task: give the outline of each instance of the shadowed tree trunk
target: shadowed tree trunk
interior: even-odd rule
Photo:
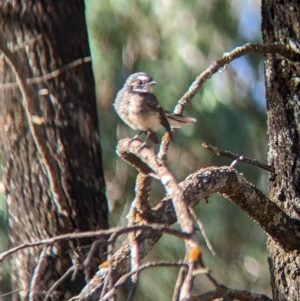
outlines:
[[[268,118],[269,150],[269,164],[275,167],[275,175],[269,178],[269,193],[270,199],[286,212],[290,217],[299,220],[300,214],[300,166],[299,162],[300,148],[300,113],[299,82],[300,66],[298,62],[292,62],[278,55],[267,55],[265,63],[266,86]],[[283,44],[298,52],[300,45],[300,10],[299,3],[294,1],[288,1],[262,0],[262,14],[263,18],[262,29],[264,43],[274,43]],[[283,245],[279,245],[269,237],[268,248],[270,255],[269,261],[271,274],[271,282],[274,300],[300,300],[300,284],[299,249],[287,252]]]
[[[1,84],[0,103],[0,126],[1,144],[8,211],[8,225],[11,247],[30,241],[36,241],[64,233],[107,228],[107,206],[103,173],[94,86],[91,63],[81,62],[76,66],[67,64],[90,55],[84,13],[83,0],[67,1],[41,0],[32,2],[23,0],[13,2],[4,0],[0,4],[0,52],[5,52],[0,59],[0,80]],[[37,276],[35,289],[39,300],[45,298],[45,293],[57,279],[61,277],[72,264],[82,263],[91,244],[91,239],[67,243],[58,243],[46,250],[45,262],[41,264],[40,272]],[[12,256],[12,290],[21,289],[20,294],[14,294],[14,300],[24,300],[28,297],[33,271],[37,264],[39,255],[44,248],[36,249],[25,249]],[[52,295],[52,300],[61,300],[68,299],[81,290],[85,283],[101,260],[99,251],[89,270],[80,271],[74,280],[70,282],[70,277],[60,285]],[[62,71],[51,78],[42,78],[37,84],[26,80],[46,75],[58,69]]]

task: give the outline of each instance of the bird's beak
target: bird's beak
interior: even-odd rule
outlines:
[[[157,84],[157,82],[153,81],[152,81],[148,83],[150,84],[148,85],[153,86]]]

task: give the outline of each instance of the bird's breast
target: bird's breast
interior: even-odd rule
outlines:
[[[144,131],[152,131],[156,132],[159,128],[161,126],[160,121],[159,114],[156,112],[151,111],[147,112],[144,110],[140,110],[136,109],[136,110],[129,111],[129,118],[133,125],[134,125],[133,128],[137,130]]]

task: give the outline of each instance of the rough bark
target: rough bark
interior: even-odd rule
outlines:
[[[68,1],[41,0],[32,2],[23,0],[13,2],[4,0],[0,4],[0,44],[5,45],[11,53],[12,63],[16,69],[6,62],[4,53],[0,61],[0,81],[3,85],[0,90],[0,126],[1,144],[8,211],[8,226],[11,245],[15,246],[27,241],[34,241],[68,232],[72,232],[107,228],[107,206],[103,173],[94,86],[91,63],[85,63],[73,68],[68,68],[55,77],[32,85],[26,85],[26,79],[42,76],[60,68],[76,60],[90,55],[84,16],[84,5],[82,0]],[[46,262],[40,270],[37,291],[37,299],[43,299],[45,293],[57,279],[61,277],[72,264],[83,262],[92,240],[60,243],[46,251]],[[21,293],[13,295],[15,300],[25,300],[28,296],[33,271],[37,264],[41,249],[25,249],[12,257],[12,282],[13,290],[21,289]],[[101,256],[100,251],[89,273],[79,272],[74,281],[64,281],[52,295],[52,300],[68,299],[79,292],[85,284],[85,277],[91,277]],[[27,105],[23,92],[13,84],[9,90],[7,83],[16,83],[16,71],[20,74],[27,90],[34,96],[29,98]]]
[[[300,132],[300,110],[299,85],[300,63],[292,62],[278,55],[266,55],[265,66],[266,90],[268,117],[269,151],[268,160],[270,165],[275,167],[275,175],[269,177],[269,198],[281,208],[292,218],[299,220],[300,212],[300,173],[299,162],[300,146],[299,142]],[[262,28],[264,43],[282,43],[298,53],[300,44],[300,9],[298,1],[288,1],[262,0],[262,15],[263,19]],[[300,300],[300,262],[299,249],[300,245],[293,250],[287,251],[284,244],[279,244],[269,237],[268,242],[268,248],[270,256],[269,260],[271,276],[271,282],[274,300]],[[293,238],[298,241],[296,237]]]

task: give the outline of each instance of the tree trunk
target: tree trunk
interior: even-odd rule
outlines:
[[[299,63],[292,62],[278,55],[267,55],[265,62],[266,90],[268,117],[269,151],[269,164],[275,167],[275,175],[269,178],[269,195],[271,200],[290,216],[295,219],[299,220],[300,214],[300,166],[299,162],[300,146],[300,106],[299,81],[300,67]],[[299,53],[300,39],[300,30],[299,26],[300,14],[300,7],[298,1],[288,1],[262,0],[262,30],[264,42],[269,43],[283,44]],[[268,242],[268,248],[270,255],[269,261],[271,274],[271,283],[274,300],[300,300],[300,262],[299,249],[292,251],[286,251],[284,245],[279,245],[269,237]]]
[[[84,16],[84,5],[82,0],[65,1],[41,0],[32,2],[23,0],[13,2],[5,0],[0,3],[0,45],[8,50],[12,57],[8,60],[4,50],[4,60],[0,58],[0,80],[2,84],[0,98],[0,126],[1,144],[8,211],[8,226],[11,245],[16,246],[23,243],[36,241],[65,233],[107,228],[107,206],[103,173],[94,86],[91,64],[82,62],[76,66],[67,64],[90,55]],[[32,274],[38,262],[38,256],[44,248],[26,249],[22,250],[12,256],[12,289],[22,291],[14,296],[14,300],[25,300],[30,292],[30,281],[36,282],[37,299],[42,300],[53,283],[63,275],[72,264],[82,263],[91,245],[91,240],[58,243],[46,250],[46,261],[41,265],[39,274],[32,281]],[[52,300],[61,300],[68,299],[80,291],[101,260],[99,251],[89,271],[79,272],[74,280],[70,281],[71,276],[58,287],[52,295]],[[33,83],[25,79],[41,77],[58,69],[62,72],[46,78],[42,78],[38,83]],[[31,98],[26,96],[24,90],[30,91]],[[20,79],[25,88],[20,90]]]

